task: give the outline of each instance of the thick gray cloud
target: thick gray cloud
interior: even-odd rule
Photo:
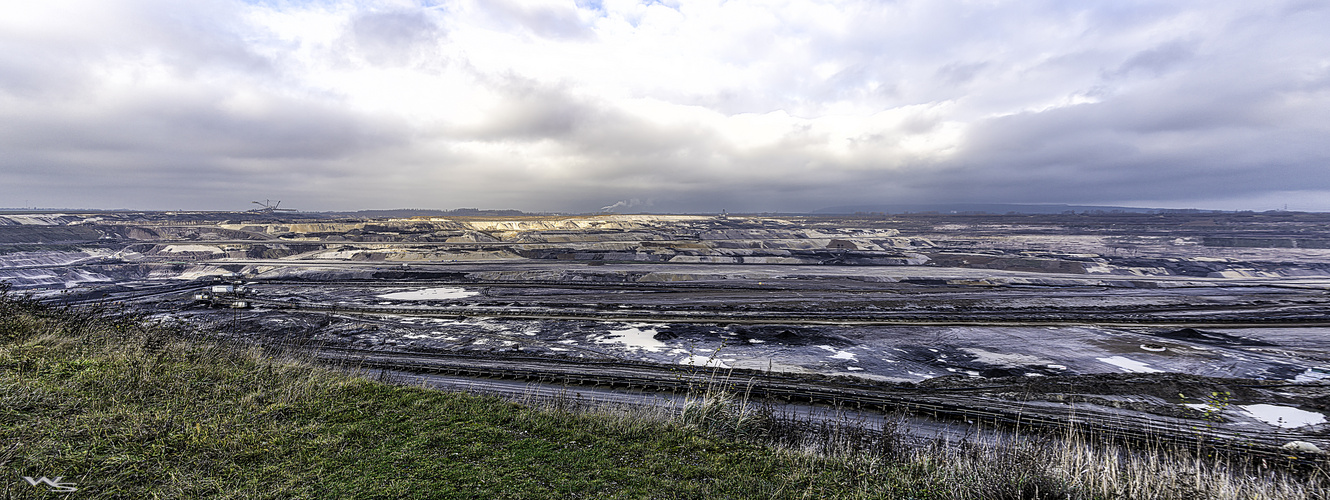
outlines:
[[[594,37],[593,33],[582,19],[576,5],[560,4],[544,4],[507,0],[489,0],[481,5],[495,23],[505,29],[519,28],[541,37],[561,39],[577,39]]]
[[[917,202],[1124,203],[1217,208],[1330,210],[1330,43],[1330,9],[1320,2],[1118,2],[1088,5],[1059,2],[817,1],[457,1],[419,4],[410,0],[299,2],[120,0],[55,0],[5,9],[0,30],[0,206],[239,209],[253,198],[284,199],[284,206],[315,210],[397,207],[508,207],[528,210],[799,211],[834,205]]]
[[[428,14],[419,10],[394,10],[358,13],[352,16],[349,25],[347,50],[356,54],[371,64],[378,66],[401,66],[433,55],[432,46],[443,36],[443,32]]]

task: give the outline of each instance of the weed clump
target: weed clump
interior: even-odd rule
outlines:
[[[765,435],[768,430],[769,415],[753,404],[746,397],[740,398],[730,392],[722,390],[709,390],[697,397],[690,396],[683,406],[678,419],[686,425],[698,428],[727,437],[759,437]]]

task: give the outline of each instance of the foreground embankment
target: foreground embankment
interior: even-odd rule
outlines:
[[[8,498],[493,498],[1317,498],[1325,488],[1323,470],[1293,472],[1158,451],[1145,454],[1045,438],[978,446],[905,446],[888,431],[869,436],[811,430],[774,419],[757,406],[712,393],[680,408],[579,407],[550,400],[526,406],[498,399],[390,385],[257,348],[200,339],[207,336],[98,312],[50,308],[0,291],[0,486]]]

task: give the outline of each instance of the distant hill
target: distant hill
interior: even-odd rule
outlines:
[[[509,209],[489,210],[470,208],[462,208],[450,210],[424,209],[411,209],[404,208],[398,209],[363,210],[352,212],[323,212],[328,215],[368,218],[394,218],[438,216],[442,217],[451,216],[511,216],[532,215],[522,211]]]
[[[828,207],[812,211],[813,214],[844,214],[867,213],[901,214],[906,213],[944,213],[1005,214],[1009,213],[1028,214],[1056,214],[1069,212],[1136,213],[1199,212],[1212,212],[1207,210],[1198,210],[1190,209],[1184,210],[1111,206],[1049,204],[954,203],[956,204],[895,204],[873,205],[855,205]]]

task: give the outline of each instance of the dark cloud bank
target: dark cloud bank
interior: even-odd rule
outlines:
[[[1317,2],[1133,4],[1079,11],[1051,1],[974,8],[923,1],[910,9],[853,2],[816,12],[767,6],[748,31],[768,34],[763,44],[705,27],[725,10],[655,6],[624,13],[566,3],[457,2],[433,6],[344,4],[254,5],[221,1],[193,3],[119,1],[23,7],[0,33],[0,206],[240,209],[252,198],[272,198],[305,210],[474,206],[542,211],[646,210],[658,212],[758,211],[799,212],[834,206],[934,203],[1052,203],[1250,209],[1330,210],[1330,34],[1330,9]],[[594,55],[633,61],[631,43],[678,40],[681,52],[702,36],[715,36],[715,51],[691,53],[692,62],[638,60],[633,67],[597,65]],[[587,65],[580,73],[545,64],[566,54],[568,66]],[[678,83],[634,77],[654,71],[678,76]],[[412,83],[413,98],[376,81]]]

